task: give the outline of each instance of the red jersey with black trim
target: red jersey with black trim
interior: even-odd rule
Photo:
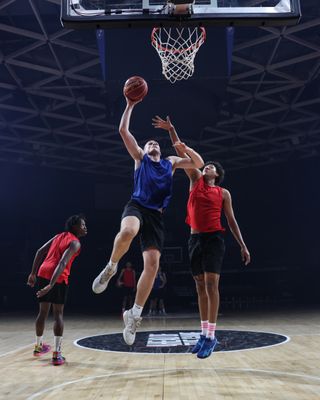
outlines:
[[[135,281],[134,270],[130,269],[124,269],[122,277],[123,285],[126,287],[134,288],[135,284]]]
[[[206,232],[225,231],[221,224],[221,213],[223,206],[223,189],[218,186],[211,186],[206,183],[203,176],[202,176],[196,183],[190,192],[187,207],[187,213],[186,222],[191,228],[200,232]]]
[[[38,271],[37,276],[50,280],[62,256],[72,241],[80,241],[75,235],[70,232],[64,232],[57,235],[52,242],[46,257],[44,261],[41,265]],[[66,267],[57,280],[57,283],[61,283],[64,282],[68,285],[68,278],[70,274],[70,270],[73,262],[76,257],[80,254],[80,248],[70,259]]]

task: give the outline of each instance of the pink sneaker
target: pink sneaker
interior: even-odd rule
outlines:
[[[54,365],[63,365],[65,362],[65,356],[64,358],[61,354],[61,352],[54,352],[56,351],[53,352],[52,363]]]
[[[33,353],[34,356],[40,356],[50,351],[51,350],[51,346],[47,344],[44,343],[40,345],[35,345],[35,347]]]

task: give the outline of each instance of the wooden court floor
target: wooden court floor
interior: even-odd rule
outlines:
[[[23,399],[41,399],[80,400],[84,399],[145,400],[157,399],[170,400],[182,399],[243,400],[320,400],[320,313],[316,310],[291,310],[286,312],[282,311],[264,312],[240,312],[221,315],[218,329],[245,330],[271,332],[282,334],[290,337],[290,341],[278,346],[237,352],[217,352],[207,359],[201,360],[190,354],[175,355],[165,354],[137,354],[104,352],[76,347],[73,343],[76,339],[86,336],[122,331],[122,320],[118,317],[109,317],[66,314],[63,350],[68,362],[62,366],[55,367],[49,364],[51,354],[38,358],[32,356],[34,336],[33,324],[35,315],[0,314],[0,366],[1,372],[0,399],[16,400]],[[171,315],[166,318],[144,319],[140,330],[190,329],[196,330],[198,326],[196,316]],[[46,329],[46,341],[52,344],[51,320]]]

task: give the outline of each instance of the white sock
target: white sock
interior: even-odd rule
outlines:
[[[208,320],[203,321],[202,319],[201,322],[201,333],[204,337],[205,336],[207,335],[208,327]]]
[[[62,336],[54,336],[54,351],[56,352],[60,352],[61,350]]]
[[[215,337],[216,323],[210,323],[209,321],[208,325],[207,338],[214,339]]]
[[[117,262],[113,262],[112,263],[111,258],[107,265],[110,265],[113,270],[116,269],[116,268],[118,264]]]
[[[38,346],[42,345],[43,341],[43,336],[36,336],[36,345]]]
[[[143,309],[143,306],[140,306],[135,303],[133,307],[132,308],[132,312],[133,316],[140,317],[142,313]]]

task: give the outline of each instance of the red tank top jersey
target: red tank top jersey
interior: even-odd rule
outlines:
[[[135,286],[134,277],[134,272],[133,270],[129,270],[125,269],[122,276],[123,284],[126,287],[128,287],[133,288]]]
[[[187,207],[187,213],[186,222],[191,228],[200,232],[206,232],[225,231],[221,224],[221,212],[223,205],[223,189],[217,185],[213,187],[206,184],[203,177],[201,177],[190,192]]]
[[[57,235],[52,242],[47,255],[44,261],[40,266],[37,276],[50,280],[62,256],[65,251],[70,245],[71,241],[80,241],[77,237],[70,232],[64,232]],[[73,262],[75,258],[80,254],[80,248],[71,258],[66,267],[62,273],[57,280],[57,283],[61,283],[64,282],[68,285],[68,278],[70,274],[70,270]]]

